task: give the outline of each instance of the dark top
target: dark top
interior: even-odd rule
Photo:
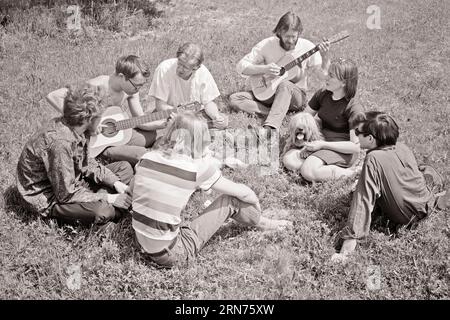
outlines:
[[[434,196],[428,188],[425,179],[419,170],[415,157],[409,148],[400,142],[393,146],[381,147],[368,151],[357,186],[352,199],[347,226],[344,231],[344,238],[364,238],[369,232],[372,211],[377,203],[381,210],[390,220],[400,224],[407,224],[414,215],[420,219],[426,216],[433,207]]]
[[[316,92],[309,102],[309,105],[313,110],[318,111],[318,116],[322,122],[322,133],[326,141],[350,141],[350,129],[353,125],[353,121],[356,115],[363,112],[362,108],[359,104],[355,103],[355,99],[347,100],[345,97],[339,100],[332,100],[332,92],[324,89],[323,89]]]
[[[106,194],[94,193],[83,186],[82,180],[87,179],[99,184],[111,187],[120,179],[110,170],[89,157],[88,150],[89,141],[86,136],[80,135],[65,124],[61,118],[54,118],[42,130],[37,133],[26,143],[18,161],[17,172],[17,187],[24,200],[30,204],[41,214],[46,217],[55,203],[93,202],[100,200],[106,200]]]

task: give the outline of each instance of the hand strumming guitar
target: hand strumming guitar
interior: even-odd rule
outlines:
[[[264,74],[269,75],[278,76],[280,73],[281,69],[280,65],[279,67],[276,63],[271,63],[267,65],[265,65],[265,70]]]

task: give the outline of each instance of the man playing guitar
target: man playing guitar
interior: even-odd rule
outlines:
[[[297,73],[290,81],[282,81],[274,91],[273,96],[264,100],[258,99],[251,91],[234,93],[230,97],[230,106],[237,110],[268,115],[262,127],[268,128],[279,129],[288,110],[299,111],[303,110],[306,104],[307,75],[305,70],[312,70],[321,80],[325,80],[329,64],[329,60],[326,54],[329,48],[328,40],[319,45],[320,54],[313,54],[301,63],[301,68],[297,67],[292,71]],[[290,54],[297,56],[312,49],[316,46],[308,40],[299,37],[303,29],[300,18],[292,12],[287,12],[280,19],[274,30],[275,36],[264,39],[255,46],[252,51],[242,58],[237,65],[237,71],[245,77],[266,75],[275,77],[280,75],[281,67],[277,64],[285,55]]]
[[[126,100],[131,114],[134,117],[145,115],[140,100],[139,91],[146,82],[151,73],[141,64],[139,57],[132,55],[120,57],[116,63],[115,73],[111,75],[102,75],[87,81],[87,85],[95,87],[105,95],[106,100],[106,106],[117,106],[122,107]],[[111,161],[127,161],[134,166],[143,154],[147,151],[146,148],[151,147],[157,138],[156,130],[164,128],[167,124],[167,120],[160,120],[142,124],[132,131],[131,139],[124,145],[107,147],[101,154]],[[62,88],[52,92],[47,95],[46,99],[57,111],[62,113],[64,98],[68,92],[68,88]]]

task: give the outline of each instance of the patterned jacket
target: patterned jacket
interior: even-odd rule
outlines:
[[[69,203],[92,202],[100,200],[106,200],[106,194],[96,193],[90,190],[87,181],[111,187],[119,178],[111,171],[93,159],[89,158],[88,149],[89,139],[84,135],[80,135],[65,124],[63,118],[53,118],[48,125],[32,137],[26,144],[20,156],[17,168],[17,187],[24,200],[43,216],[47,216],[55,203]]]

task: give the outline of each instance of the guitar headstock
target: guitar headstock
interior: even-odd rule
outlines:
[[[345,30],[328,38],[328,42],[329,40],[330,44],[335,43],[344,39],[350,36],[349,32],[346,30]]]

